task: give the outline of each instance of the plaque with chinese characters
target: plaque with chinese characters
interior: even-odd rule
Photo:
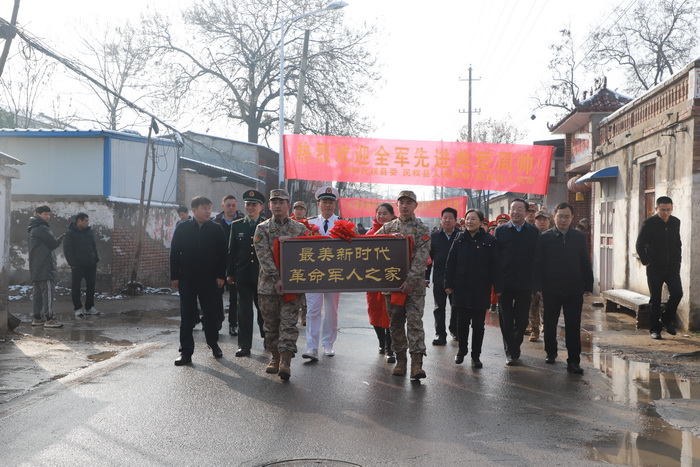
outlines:
[[[288,239],[280,245],[280,268],[285,293],[294,293],[313,292],[317,293],[334,292],[398,291],[400,286],[405,282],[410,264],[409,253],[409,240],[392,237],[358,237],[349,242],[339,239],[326,238]]]

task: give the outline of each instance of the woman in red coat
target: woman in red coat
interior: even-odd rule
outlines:
[[[387,362],[391,363],[395,363],[395,356],[391,344],[391,339],[389,329],[390,323],[384,295],[380,292],[367,292],[368,313],[370,324],[373,326],[378,338],[379,344],[379,353],[382,354],[386,353]],[[387,203],[382,203],[377,207],[372,229],[365,234],[372,235],[382,227],[382,225],[391,220],[395,219],[394,207]]]

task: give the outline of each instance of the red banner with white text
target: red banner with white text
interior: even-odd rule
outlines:
[[[479,143],[394,140],[308,135],[284,135],[285,179],[397,184],[406,186],[417,185],[451,187],[539,194],[547,194],[553,147],[549,146]]]
[[[339,207],[341,216],[347,219],[367,217],[374,217],[379,204],[386,203],[396,206],[396,200],[369,199],[359,198],[339,198]],[[416,217],[433,218],[439,218],[442,216],[441,211],[447,207],[451,207],[457,210],[458,218],[463,217],[467,209],[467,196],[462,196],[438,200],[426,201],[419,201],[415,213]]]

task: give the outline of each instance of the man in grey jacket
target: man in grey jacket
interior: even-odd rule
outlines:
[[[36,208],[34,216],[30,218],[28,226],[29,264],[30,276],[33,283],[33,317],[32,326],[43,326],[47,328],[62,328],[63,324],[55,320],[52,305],[55,281],[57,276],[56,259],[53,251],[61,245],[61,237],[56,238],[50,229],[48,222],[51,217],[51,210],[46,204]]]

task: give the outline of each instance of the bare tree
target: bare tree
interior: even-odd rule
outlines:
[[[574,39],[569,29],[561,29],[559,42],[550,44],[549,48],[553,56],[547,66],[551,77],[549,82],[543,83],[533,98],[535,105],[535,110],[543,108],[554,108],[560,113],[567,113],[574,109],[579,100],[580,88],[580,76],[584,70],[581,64],[579,53],[580,48]]]
[[[98,28],[104,31],[101,38],[83,36],[82,41],[87,64],[85,65],[99,82],[119,95],[130,95],[131,101],[137,102],[149,94],[150,81],[145,74],[150,58],[150,48],[129,22],[121,26],[105,26]],[[92,121],[107,129],[117,130],[124,126],[123,120],[125,111],[130,109],[122,99],[89,82],[88,85],[101,102],[103,107],[102,112],[95,112]],[[142,116],[134,118],[146,119]]]
[[[169,20],[156,14],[144,22],[157,41],[160,57],[170,64],[170,98],[175,101],[187,98],[191,105],[210,120],[225,117],[247,127],[247,141],[256,143],[277,129],[280,90],[278,43],[280,35],[279,21],[325,6],[325,0],[205,0],[185,10],[182,17],[187,28],[187,38],[177,37]],[[285,58],[286,85],[282,94],[286,97],[296,96],[304,27],[311,30],[309,65],[304,96],[305,108],[301,126],[301,133],[325,134],[327,129],[332,135],[359,136],[369,131],[369,125],[359,112],[361,96],[369,92],[377,75],[375,61],[366,46],[376,31],[368,27],[352,30],[344,26],[338,12],[325,12],[298,21],[293,24],[286,23]]]
[[[512,123],[510,116],[508,116],[502,120],[490,118],[477,122],[473,129],[473,133],[472,138],[474,142],[487,143],[513,144],[524,137],[525,133],[517,129]],[[466,126],[460,130],[459,141],[466,142],[468,130]]]
[[[632,95],[638,95],[663,81],[689,62],[698,44],[698,23],[700,19],[700,3],[696,0],[640,0],[632,12],[626,14],[609,30],[594,31],[589,38],[589,44],[593,51],[591,58],[603,66],[613,63],[624,67],[627,78],[626,92]]]
[[[15,126],[19,128],[27,128],[32,126],[37,109],[39,98],[49,85],[56,65],[24,43],[18,42],[16,52],[7,62],[5,72],[0,80],[0,89],[4,96],[4,100],[13,116]]]

